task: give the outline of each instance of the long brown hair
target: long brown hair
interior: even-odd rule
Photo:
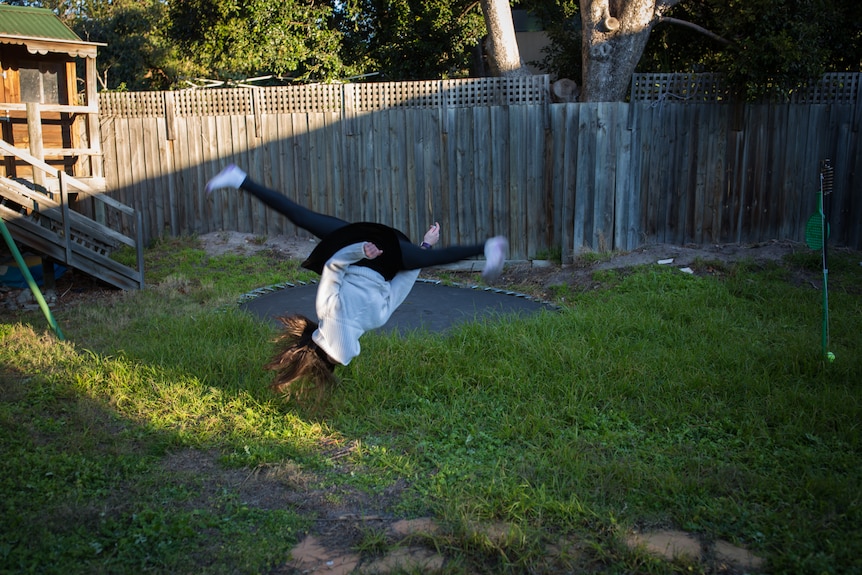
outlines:
[[[276,339],[277,351],[271,362],[264,367],[277,372],[271,387],[276,391],[304,402],[310,400],[318,402],[339,382],[333,373],[335,365],[326,354],[312,339],[312,335],[318,326],[315,322],[302,315],[293,315],[278,317],[283,326],[283,331]]]

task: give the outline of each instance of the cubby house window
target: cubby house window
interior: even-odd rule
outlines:
[[[56,62],[46,62],[42,63],[32,62],[22,62],[19,72],[20,80],[21,98],[22,102],[34,102],[44,104],[60,104],[60,84],[62,76],[62,63]]]

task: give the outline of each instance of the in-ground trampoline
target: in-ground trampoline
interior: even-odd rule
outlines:
[[[536,313],[542,310],[556,310],[553,305],[515,292],[479,286],[463,285],[446,285],[438,281],[419,278],[404,302],[393,314],[382,330],[404,334],[413,331],[443,332],[454,325],[479,319]],[[276,325],[280,325],[276,318],[283,315],[301,314],[316,321],[315,300],[318,285],[314,283],[287,283],[258,289],[243,296],[240,301],[240,306],[247,311]]]

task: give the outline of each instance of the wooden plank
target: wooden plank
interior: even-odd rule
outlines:
[[[166,199],[167,204],[165,208],[165,231],[169,230],[172,237],[181,236],[186,230],[181,225],[178,209],[179,205],[178,192],[174,176],[177,171],[174,154],[174,142],[168,138],[167,126],[164,118],[155,118],[154,122],[156,142],[160,159],[158,163],[159,171],[157,183],[163,190],[163,194]]]
[[[141,118],[128,118],[128,132],[129,166],[135,166],[134,170],[130,172],[128,187],[131,196],[133,200],[129,203],[142,212],[146,228],[150,231],[150,238],[154,239],[159,237],[159,227],[155,217],[156,212],[154,202],[148,185],[147,164],[144,141],[143,122]]]
[[[551,221],[551,234],[548,240],[550,248],[559,248],[564,255],[568,250],[563,242],[564,229],[563,204],[565,155],[565,114],[566,106],[562,104],[551,104],[548,111],[549,116],[548,121],[549,128],[547,145],[545,158],[547,179],[546,183]]]
[[[203,131],[202,138],[202,164],[205,170],[207,179],[213,176],[226,166],[230,162],[220,157],[218,128],[216,118],[212,116],[205,116],[201,125]],[[204,233],[223,230],[223,207],[230,192],[226,190],[216,190],[207,197],[204,213],[204,221],[206,225]]]
[[[682,104],[677,104],[679,117],[678,130],[675,137],[674,143],[681,153],[672,154],[674,161],[668,175],[668,190],[675,196],[675,233],[672,240],[677,245],[693,242],[694,212],[694,207],[696,203],[694,196],[696,192],[694,181],[693,165],[698,161],[698,142],[707,136],[702,134],[696,105]]]
[[[741,125],[746,129],[737,131],[738,137],[736,152],[736,163],[735,193],[738,204],[736,211],[736,224],[732,241],[742,243],[744,237],[749,237],[750,227],[750,213],[753,193],[751,183],[753,169],[750,164],[752,144],[752,133],[756,132],[756,127],[751,121],[752,111],[747,106],[744,111],[744,115]]]
[[[308,131],[306,140],[308,147],[309,196],[307,205],[313,210],[319,213],[329,214],[330,210],[327,204],[327,178],[325,129],[325,121],[323,113],[315,112],[307,113]]]
[[[660,235],[663,240],[663,223],[660,219],[659,214],[661,206],[661,192],[658,180],[658,163],[662,154],[662,135],[661,131],[664,127],[657,123],[658,112],[655,107],[646,104],[641,107],[641,124],[640,131],[641,137],[640,148],[641,168],[640,174],[645,186],[642,191],[646,200],[643,206],[642,230],[644,244],[660,242]]]
[[[375,126],[374,113],[368,113],[356,117],[356,124],[358,131],[358,164],[360,177],[358,185],[354,195],[354,202],[357,209],[355,218],[350,218],[356,221],[374,221],[376,217],[376,207],[374,191],[376,186],[374,158]]]
[[[472,129],[473,179],[472,177],[473,206],[472,204],[474,226],[472,232],[473,242],[480,242],[492,236],[493,222],[492,223],[490,182],[491,174],[491,145],[490,121],[491,107],[475,107],[472,112],[472,126],[465,126],[464,129]]]
[[[452,148],[450,153],[451,163],[450,194],[451,200],[449,225],[456,230],[456,237],[453,241],[460,244],[474,243],[479,240],[475,235],[475,227],[476,216],[475,207],[472,197],[474,193],[473,181],[474,177],[474,149],[472,125],[473,121],[472,109],[466,107],[449,109],[449,113],[452,120],[449,131]]]
[[[677,142],[683,121],[680,113],[674,113],[675,106],[670,103],[660,107],[661,113],[661,124],[667,128],[663,135],[662,146],[663,153],[659,157],[658,181],[660,201],[660,221],[662,234],[660,236],[660,243],[678,243],[677,235],[680,226],[677,217],[680,190],[673,185],[672,176],[678,156],[672,153]],[[685,108],[680,108],[681,113]]]
[[[264,138],[263,114],[259,109],[262,104],[258,101],[261,96],[256,96],[257,89],[252,89],[250,94],[252,105],[252,113],[239,118],[244,129],[246,146],[245,154],[249,173],[254,174],[258,181],[267,181],[267,164],[266,159],[267,151]],[[247,229],[251,233],[264,238],[267,234],[267,226],[268,212],[272,211],[249,194],[243,192],[242,197],[248,201],[248,216]],[[276,187],[269,184],[270,189]]]
[[[311,160],[311,149],[309,119],[307,113],[293,115],[292,121],[294,145],[294,168],[296,179],[296,191],[295,201],[301,205],[313,209],[311,172],[310,168]]]
[[[120,163],[118,159],[117,143],[119,138],[114,133],[118,126],[119,121],[115,118],[108,117],[99,122],[100,139],[104,144],[102,162],[105,171],[104,174],[107,182],[120,182],[119,167]],[[114,190],[109,188],[108,193],[115,198]]]
[[[216,116],[214,120],[217,140],[217,158],[221,164],[235,163],[239,161],[234,154],[233,138],[235,137],[231,116]],[[222,191],[220,206],[220,220],[217,225],[219,230],[240,231],[238,222],[239,204],[242,200],[236,191],[226,189]]]
[[[564,188],[562,193],[563,199],[561,203],[562,213],[561,217],[563,233],[561,240],[563,248],[563,260],[568,262],[576,257],[581,251],[583,244],[583,236],[578,234],[577,223],[575,216],[576,210],[575,201],[577,194],[577,172],[579,112],[582,106],[578,104],[564,104],[564,116],[565,128],[563,157],[564,165],[562,180]]]
[[[597,128],[597,110],[595,106],[590,106],[579,109],[579,121],[577,131],[578,145],[576,185],[574,204],[574,237],[576,252],[594,250],[598,247],[592,244],[593,228],[592,210],[595,200],[595,176],[596,156],[595,139]]]
[[[833,135],[831,139],[834,147],[830,154],[833,168],[833,191],[831,201],[830,226],[835,232],[831,240],[833,244],[846,245],[848,241],[849,232],[860,220],[849,219],[850,207],[851,189],[848,185],[849,176],[853,166],[853,152],[855,137],[849,118],[852,118],[852,106],[844,104],[833,104],[832,108],[833,122],[834,127],[832,131]]]
[[[341,136],[342,142],[344,165],[342,172],[343,176],[343,191],[340,199],[343,209],[339,215],[342,219],[359,222],[361,213],[360,204],[358,197],[361,190],[362,180],[361,165],[360,161],[362,148],[361,144],[360,123],[355,112],[348,115],[349,129],[344,131]]]
[[[613,248],[614,228],[613,220],[614,214],[616,179],[616,139],[618,124],[618,119],[615,113],[616,107],[612,103],[602,102],[597,105],[596,110],[595,152],[596,166],[594,202],[592,208],[593,229],[590,241],[594,249],[601,252],[607,252]]]
[[[176,203],[172,206],[171,229],[180,226],[180,235],[193,235],[194,209],[194,193],[188,181],[189,174],[188,169],[189,162],[188,157],[188,135],[185,129],[186,125],[185,118],[174,117],[172,121],[166,122],[165,127],[168,132],[172,131],[174,138],[167,138],[167,145],[171,146],[172,162],[171,171],[167,174],[170,184],[175,191]],[[177,129],[182,127],[184,133],[182,137]]]
[[[776,193],[777,189],[774,178],[777,165],[777,156],[782,145],[777,145],[775,138],[779,136],[777,128],[778,111],[784,105],[770,105],[766,112],[763,146],[765,152],[761,157],[762,162],[761,179],[761,191],[762,203],[760,213],[761,222],[758,226],[760,236],[756,241],[767,241],[771,238],[776,237],[778,232],[778,218],[782,207]]]
[[[523,106],[508,106],[509,130],[509,141],[516,144],[509,146],[509,191],[510,197],[508,217],[509,230],[503,234],[508,236],[510,251],[509,257],[516,253],[521,257],[527,257],[528,241],[528,228],[536,223],[526,221],[527,209],[526,177],[525,170],[527,154],[527,133],[525,111]]]
[[[530,258],[535,258],[538,253],[546,251],[548,247],[547,237],[553,222],[547,218],[547,208],[544,182],[545,132],[547,108],[543,105],[522,105],[524,125],[524,129],[528,135],[524,142],[528,142],[526,163],[524,171],[525,177],[524,196],[525,194],[526,233],[527,241],[525,255]]]
[[[724,213],[723,206],[724,193],[727,188],[728,176],[727,168],[728,164],[728,135],[730,131],[729,114],[720,110],[715,110],[713,122],[715,126],[714,133],[708,153],[712,160],[705,176],[707,182],[705,192],[708,198],[708,207],[711,218],[708,225],[705,229],[704,242],[717,243],[721,241],[722,218]],[[725,104],[725,109],[729,110],[730,106]]]
[[[807,107],[799,104],[787,104],[787,152],[785,169],[783,175],[783,193],[787,194],[788,220],[787,240],[804,241],[804,226],[811,209],[810,201],[811,197],[812,181],[806,181],[803,157],[807,152],[804,147],[805,132],[807,125]]]
[[[283,116],[282,114],[268,112],[262,116],[261,125],[264,151],[263,166],[263,180],[267,186],[284,194],[288,193],[288,181],[285,175],[283,152],[286,145],[280,130],[280,126]],[[266,232],[268,236],[286,235],[286,218],[273,210],[265,210]]]
[[[415,241],[420,241],[425,232],[432,222],[426,215],[417,193],[420,185],[418,181],[418,165],[421,166],[421,125],[416,114],[408,114],[405,110],[401,117],[404,123],[403,143],[404,153],[404,174],[405,186],[404,190],[405,208],[405,233]]]
[[[862,188],[862,146],[860,146],[858,133],[859,118],[862,113],[862,90],[858,90],[854,110],[854,117],[850,126],[852,136],[850,138],[851,143],[848,152],[848,164],[837,169],[844,174],[844,188],[848,196],[843,207],[847,212],[848,229],[840,236],[846,240],[846,245],[862,250],[862,225],[858,225],[862,220],[862,194],[852,192]]]
[[[446,246],[450,225],[448,214],[444,212],[443,203],[443,176],[444,138],[440,124],[442,115],[439,109],[424,111],[422,115],[423,137],[422,161],[423,165],[423,205],[432,220],[440,222],[442,227],[441,234],[441,244]]]
[[[509,182],[511,165],[508,160],[509,154],[509,147],[518,144],[509,140],[509,119],[506,107],[494,106],[490,108],[490,174],[489,183],[491,192],[490,199],[490,229],[488,233],[490,236],[505,235],[510,233],[508,222],[510,207],[510,189]]]
[[[389,123],[389,116],[385,110],[373,112],[373,127],[370,151],[373,166],[371,182],[367,192],[368,202],[374,207],[369,213],[369,221],[383,223],[391,223],[391,194],[389,188],[388,170],[390,169],[387,144]]]
[[[301,163],[297,156],[300,149],[299,139],[295,130],[300,117],[304,118],[304,115],[289,113],[279,116],[279,126],[281,146],[279,150],[282,182],[281,190],[287,197],[296,202],[300,203],[300,174],[298,173]],[[294,224],[285,219],[283,223],[285,233],[308,238],[308,232],[300,229]]]
[[[386,147],[382,151],[386,153],[388,165],[388,179],[386,186],[388,193],[384,193],[384,199],[388,196],[390,205],[389,224],[403,232],[412,239],[415,231],[410,228],[408,215],[409,211],[406,192],[407,184],[405,173],[405,167],[407,160],[407,146],[399,144],[406,143],[405,120],[405,109],[393,108],[385,111],[388,119]],[[384,171],[384,180],[387,174]]]
[[[437,209],[446,223],[441,232],[441,242],[445,245],[452,245],[458,243],[456,216],[452,210],[451,194],[452,184],[451,138],[453,137],[451,130],[452,125],[451,118],[453,111],[443,105],[439,110],[439,115],[437,119],[437,127],[440,131],[439,144],[439,151],[437,159],[437,165],[440,175],[436,192]]]
[[[442,214],[446,215],[447,226],[441,230],[441,238],[445,240],[445,244],[452,245],[461,243],[460,234],[460,226],[457,201],[457,157],[457,108],[451,107],[443,107],[441,123],[443,129],[442,140],[441,169],[442,173],[441,182],[443,186],[440,192]]]
[[[770,227],[773,231],[768,235],[772,238],[783,239],[789,238],[793,231],[791,227],[792,221],[790,214],[793,208],[789,203],[790,197],[785,188],[788,151],[790,145],[788,119],[789,109],[787,103],[772,107],[772,128],[770,136],[772,151],[772,158],[769,177],[770,197]]]
[[[249,152],[248,142],[250,137],[250,128],[253,133],[253,122],[249,128],[249,116],[237,114],[228,116],[229,122],[224,124],[229,127],[231,133],[230,140],[232,147],[231,160],[241,166],[247,172],[252,174],[255,178],[259,179],[260,175],[256,168]],[[253,213],[258,203],[250,194],[234,192],[232,195],[236,202],[236,210],[230,215],[235,216],[231,230],[247,233],[253,233]]]
[[[140,144],[143,148],[146,165],[144,184],[146,188],[149,199],[148,205],[152,212],[155,230],[160,237],[171,233],[168,224],[170,204],[170,199],[167,192],[161,181],[162,165],[163,160],[159,146],[158,133],[158,122],[154,117],[142,118],[142,130]]]
[[[327,163],[326,167],[327,179],[327,193],[329,197],[328,208],[328,214],[343,219],[347,218],[344,201],[344,172],[343,168],[345,161],[342,154],[343,148],[342,140],[344,136],[344,131],[341,126],[341,113],[334,111],[329,111],[324,114],[325,126],[324,139],[327,145]]]
[[[638,227],[640,208],[640,196],[639,181],[634,178],[633,150],[635,108],[633,104],[619,103],[617,113],[617,138],[618,136],[615,188],[614,193],[615,206],[614,235],[613,250],[629,251],[637,247],[638,237]]]
[[[207,203],[205,185],[209,178],[204,172],[204,164],[202,136],[202,122],[198,116],[177,117],[178,138],[186,155],[183,167],[183,186],[189,198],[187,205],[190,211],[188,215],[191,234],[202,234],[207,229],[207,225],[204,221],[204,215]]]

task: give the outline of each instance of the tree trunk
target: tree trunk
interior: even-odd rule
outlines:
[[[510,6],[508,0],[481,0],[481,5],[488,32],[486,44],[486,50],[489,68],[492,76],[522,76],[531,74],[522,61],[516,39]]]
[[[667,10],[681,0],[581,0],[581,14],[583,31],[582,50],[583,73],[581,93],[581,101],[621,101],[625,100],[632,76],[640,59],[653,27]]]

